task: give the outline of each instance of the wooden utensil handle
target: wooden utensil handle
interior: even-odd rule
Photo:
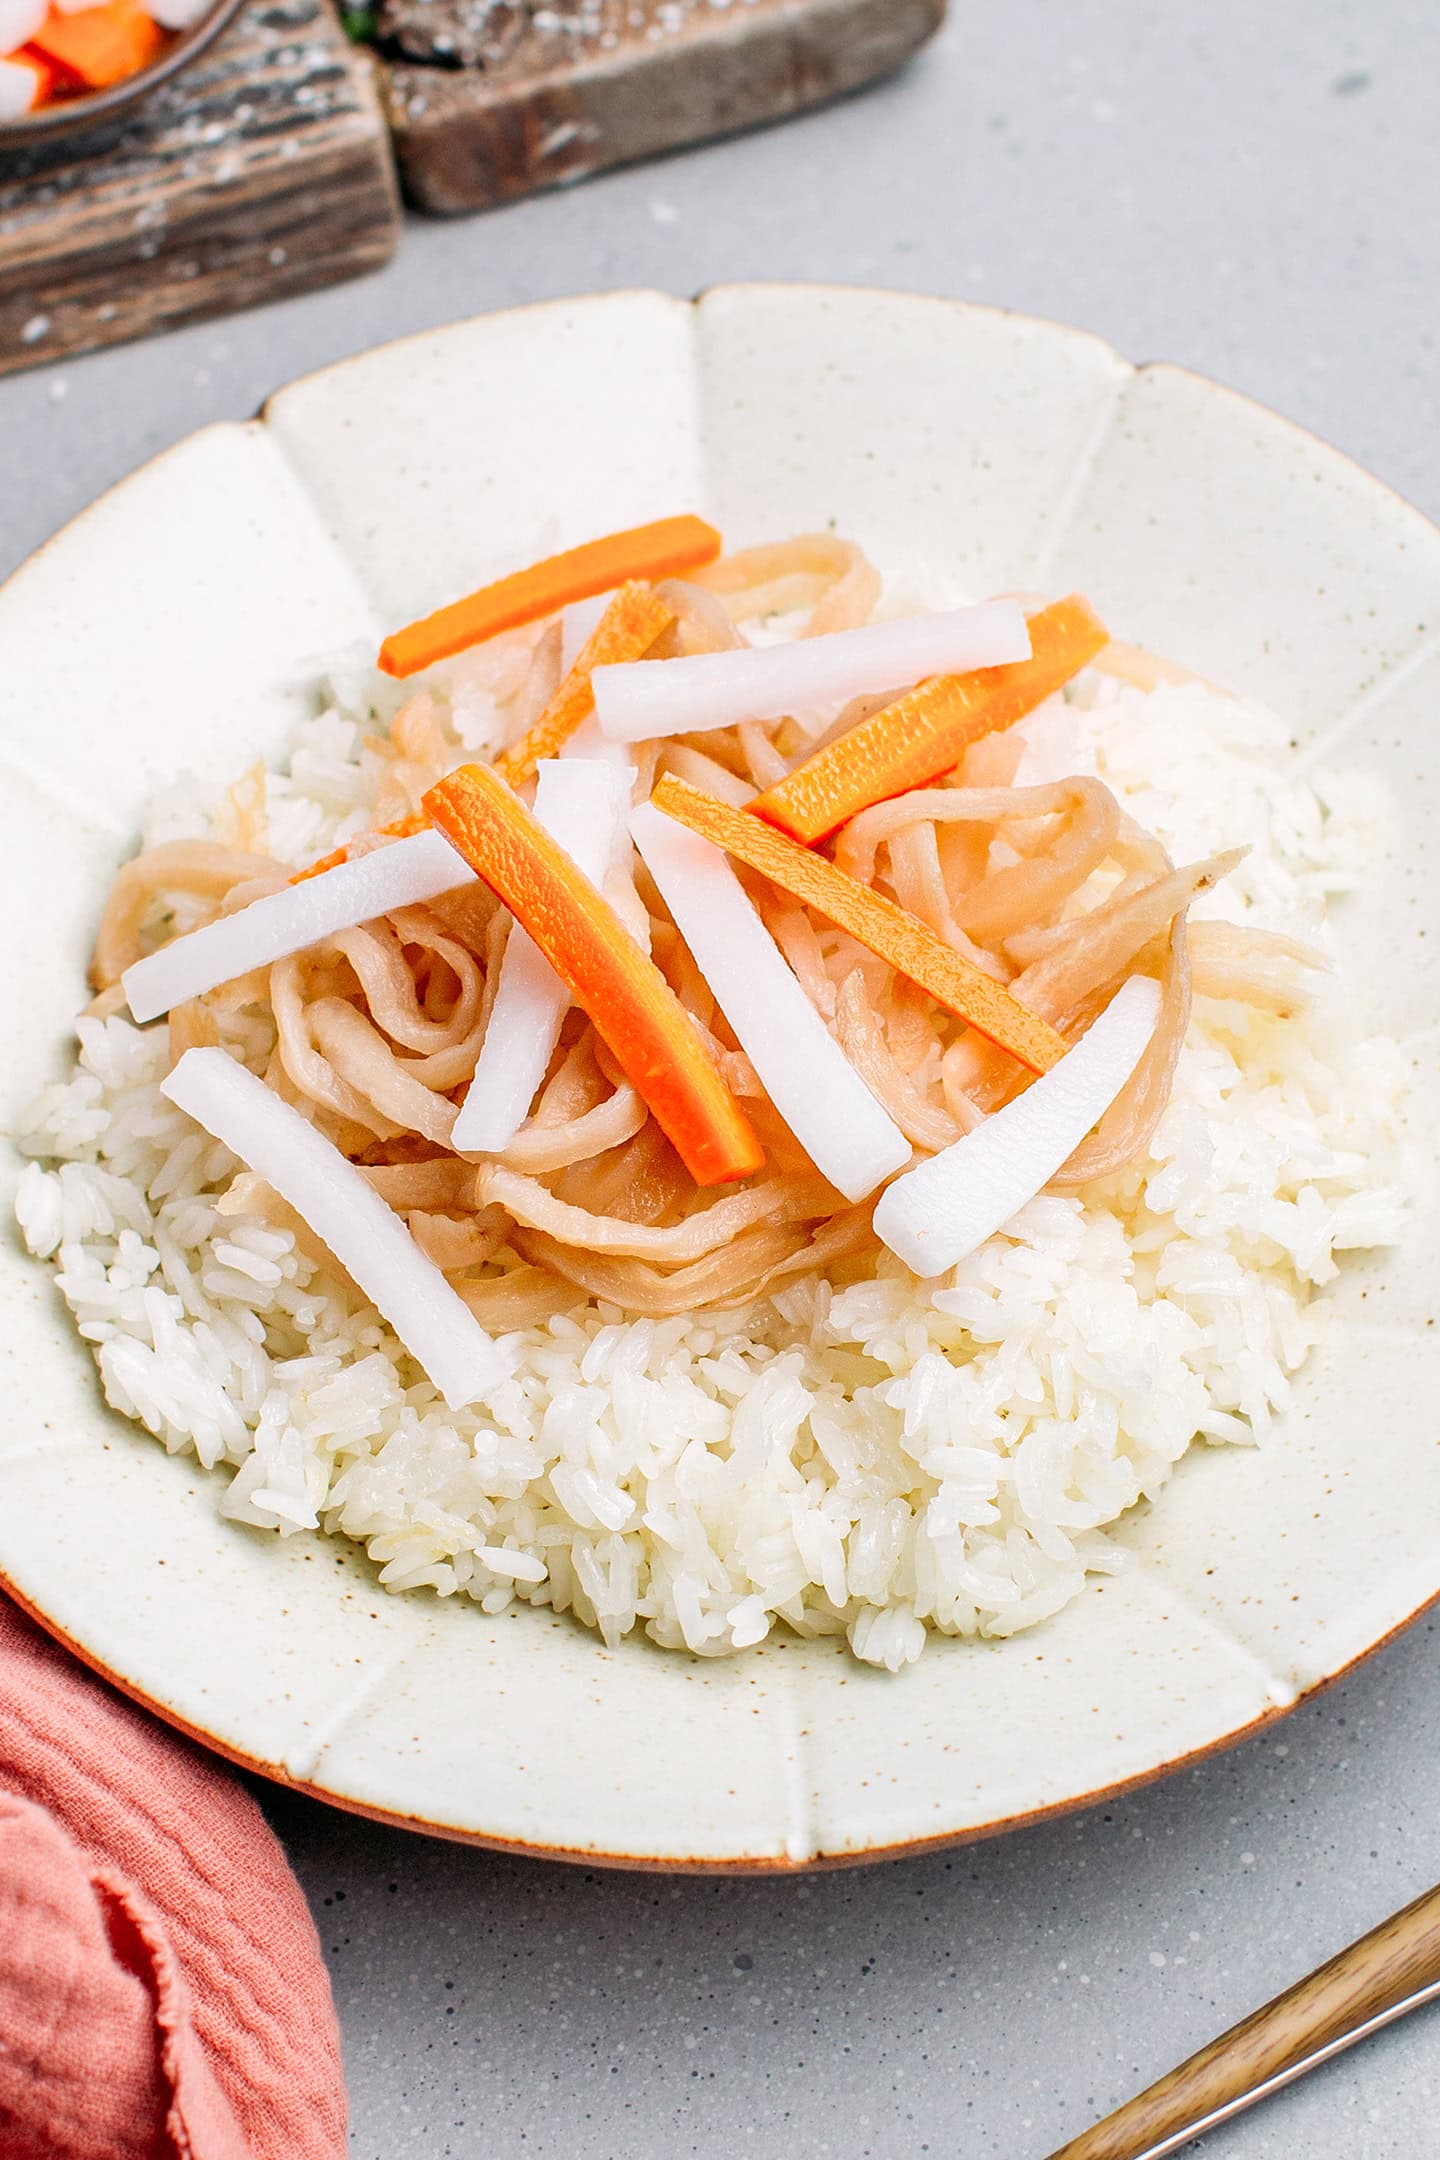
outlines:
[[[1133,2160],[1398,2001],[1440,1978],[1440,1889],[1437,1885],[1113,2112],[1110,2116],[1052,2154],[1049,2160]]]

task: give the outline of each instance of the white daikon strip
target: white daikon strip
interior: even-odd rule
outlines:
[[[506,1375],[506,1360],[437,1267],[421,1251],[406,1227],[339,1150],[295,1109],[222,1049],[206,1047],[187,1050],[161,1085],[166,1096],[268,1183],[302,1218],[374,1304],[453,1410],[473,1402]]]
[[[777,645],[595,668],[592,683],[600,726],[614,740],[636,741],[725,727],[746,720],[764,720],[918,682],[929,677],[1025,660],[1032,652],[1024,611],[1013,601],[998,601],[948,613],[906,618]]]
[[[981,1245],[1042,1190],[1109,1107],[1134,1072],[1154,1032],[1161,1001],[1160,987],[1150,978],[1131,977],[1083,1037],[1049,1072],[959,1140],[896,1180],[882,1196],[874,1212],[874,1229],[888,1247],[918,1276],[932,1277],[948,1270]]]
[[[562,758],[576,758],[620,766],[633,778],[635,768],[632,753],[626,744],[607,737],[601,729],[595,714],[592,710],[574,731],[559,753]]]
[[[852,1202],[861,1200],[910,1159],[911,1147],[842,1052],[789,967],[720,850],[646,802],[631,814],[631,835],[693,957],[779,1113],[823,1176]]]
[[[208,12],[214,0],[144,0],[146,11],[162,26],[173,31],[185,30]]]
[[[37,104],[41,77],[21,60],[0,57],[0,122],[14,120],[31,111]]]
[[[611,857],[602,881],[602,892],[628,930],[648,955],[651,948],[651,926],[648,912],[635,887],[633,874],[634,852],[630,839],[627,819],[622,819],[615,828]],[[632,750],[625,744],[612,741],[603,734],[592,709],[559,752],[560,758],[591,760],[620,768],[628,796],[633,798],[636,767]]]
[[[0,54],[8,55],[29,42],[44,21],[48,11],[47,0],[0,0]]]
[[[498,1153],[506,1147],[525,1118],[542,1083],[571,1002],[570,993],[518,923],[511,928],[502,960],[500,980],[474,1076],[452,1131],[452,1148],[464,1153]],[[594,885],[602,886],[629,807],[631,779],[629,766],[572,758],[544,760],[538,764],[534,810],[537,820]]]
[[[328,869],[179,938],[129,967],[121,980],[135,1021],[143,1023],[221,984],[400,907],[420,903],[476,880],[468,865],[437,831],[429,830],[373,848],[355,860]]]
[[[561,668],[567,674],[615,596],[609,591],[572,603],[564,610],[561,619]]]

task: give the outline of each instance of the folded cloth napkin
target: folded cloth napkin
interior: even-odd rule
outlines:
[[[233,1777],[96,1680],[0,1596],[0,2152],[6,2160],[339,2160],[345,2149],[345,2109],[335,2015],[314,1926],[298,1884],[259,1809]]]

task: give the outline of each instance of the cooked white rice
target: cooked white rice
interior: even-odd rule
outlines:
[[[843,1633],[860,1659],[895,1670],[921,1656],[928,1633],[1006,1636],[1052,1615],[1122,1558],[1103,1528],[1163,1484],[1192,1441],[1263,1443],[1324,1317],[1311,1292],[1335,1275],[1337,1253],[1390,1240],[1399,1216],[1396,1118],[1405,1061],[1390,1041],[1354,1044],[1326,1021],[1333,990],[1307,1018],[1283,1022],[1238,1006],[1199,1000],[1174,1094],[1146,1159],[1078,1199],[1044,1196],[943,1281],[921,1287],[887,1254],[872,1280],[840,1291],[811,1279],[724,1317],[629,1320],[602,1305],[505,1337],[510,1376],[481,1408],[451,1414],[373,1310],[314,1267],[282,1228],[217,1209],[238,1164],[161,1097],[167,1029],[83,1018],[74,1077],[45,1090],[24,1121],[18,1215],[31,1251],[47,1260],[98,1362],[107,1401],[212,1470],[222,1513],[282,1535],[318,1528],[362,1542],[387,1588],[467,1595],[495,1614],[517,1599],[572,1612],[612,1643],[638,1625],[660,1644],[715,1656],[758,1644],[778,1621],[803,1634]],[[1244,844],[1248,860],[1200,909],[1325,941],[1325,900],[1353,883],[1369,852],[1354,788],[1290,772],[1285,731],[1270,714],[1191,685],[1140,693],[1092,675],[1028,722],[1025,778],[1095,770],[1181,860]],[[265,787],[271,851],[299,862],[368,822],[359,743],[394,689],[354,676],[302,730],[288,769]],[[204,828],[182,790],[157,809],[151,840]],[[228,1021],[228,1041],[255,1061],[269,1049],[253,1018]],[[459,731],[483,748],[491,715],[476,692]]]

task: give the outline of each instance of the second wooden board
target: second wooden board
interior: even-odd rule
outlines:
[[[0,171],[0,374],[336,281],[385,262],[397,243],[400,220],[390,148],[374,90],[372,58],[348,43],[327,0],[254,0],[205,53],[110,131],[64,139],[8,158]]]
[[[777,119],[857,88],[899,67],[933,34],[945,16],[945,0],[553,0],[551,5],[526,5],[517,0],[380,0],[378,30],[385,62],[385,96],[404,185],[412,201],[429,211],[451,213],[479,209],[639,158]]]

